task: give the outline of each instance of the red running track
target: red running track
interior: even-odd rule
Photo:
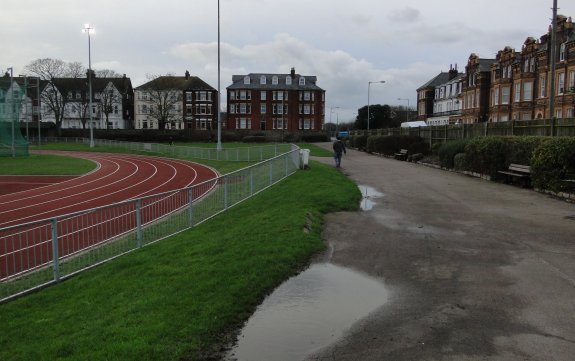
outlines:
[[[0,228],[46,219],[82,211],[111,204],[184,188],[218,177],[217,172],[207,167],[191,162],[173,159],[122,154],[65,152],[42,152],[45,153],[77,157],[91,160],[97,164],[97,168],[90,173],[50,185],[15,193],[0,195]],[[15,237],[8,231],[0,232],[0,280],[38,266],[33,259],[40,258],[38,262],[43,264],[51,258],[50,244],[47,239],[50,235],[39,235],[32,247],[28,241],[22,242],[6,241]],[[106,239],[133,229],[134,220],[128,222],[116,223],[106,229],[106,235],[101,234],[91,238]],[[74,239],[85,239],[93,236],[83,224],[84,230],[74,230]],[[81,251],[78,247],[91,247],[94,241],[84,240],[80,246],[74,245],[75,252]],[[183,205],[170,203],[171,209],[161,210],[166,214]],[[141,216],[145,218],[158,217],[145,210]],[[60,245],[60,255],[65,255],[65,246]],[[92,223],[102,223],[104,219],[100,218],[96,221],[81,221]],[[72,228],[73,225],[60,224],[59,228]],[[59,239],[66,240],[59,229]],[[194,194],[194,199],[202,195]],[[117,219],[117,214],[109,217]],[[86,234],[78,235],[81,231]]]

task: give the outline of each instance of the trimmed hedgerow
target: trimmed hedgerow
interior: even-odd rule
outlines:
[[[557,192],[563,191],[568,189],[568,183],[561,181],[567,176],[571,176],[575,174],[575,137],[558,137],[556,138],[549,138],[540,144],[534,152],[531,160],[532,182],[534,186],[541,189],[545,189]]]
[[[440,146],[437,152],[439,158],[440,166],[444,168],[453,169],[454,167],[454,156],[461,153],[465,153],[465,148],[469,141],[470,140],[457,140],[455,141],[451,141],[444,144]]]
[[[494,136],[488,136],[486,137],[480,137],[471,139],[465,147],[466,159],[467,166],[469,170],[482,174],[489,175],[492,179],[496,179],[498,176],[498,171],[508,168],[509,162],[507,161],[508,143],[504,137]]]
[[[370,136],[367,141],[367,151],[371,153],[376,153],[386,155],[392,155],[398,152],[402,149],[407,149],[410,154],[420,153],[425,154],[429,153],[429,147],[425,141],[420,136],[404,135],[392,135],[390,136]]]

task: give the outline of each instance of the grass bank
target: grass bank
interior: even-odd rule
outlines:
[[[39,292],[0,306],[0,360],[204,360],[219,344],[222,335],[239,326],[247,319],[266,295],[283,281],[306,265],[312,255],[325,247],[320,238],[323,214],[334,211],[356,209],[361,196],[356,186],[332,167],[313,162],[310,170],[298,172],[279,184],[196,228],[138,251]]]

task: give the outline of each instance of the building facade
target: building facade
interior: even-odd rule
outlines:
[[[233,130],[240,129],[245,129],[267,131],[286,131],[293,132],[322,130],[324,125],[325,109],[325,91],[316,85],[317,78],[313,76],[303,76],[296,73],[293,67],[289,74],[273,74],[253,73],[245,75],[232,75],[232,85],[227,87],[227,129]]]
[[[459,116],[461,107],[460,97],[462,91],[463,73],[459,73],[456,66],[451,66],[449,72],[441,72],[433,78],[417,89],[417,120],[424,121],[429,125],[442,125],[450,123],[450,118],[454,116]]]
[[[43,122],[55,122],[60,119],[62,129],[78,129],[89,128],[90,117],[93,129],[129,129],[133,127],[133,110],[134,94],[130,79],[125,76],[114,78],[99,78],[93,75],[92,82],[92,106],[90,110],[90,92],[88,78],[57,78],[44,82],[40,98],[41,117]]]
[[[135,129],[191,129],[204,130],[217,129],[218,94],[216,90],[201,79],[186,71],[184,76],[161,76],[135,88],[135,100],[134,104],[135,114]]]

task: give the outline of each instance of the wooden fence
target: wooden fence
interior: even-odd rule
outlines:
[[[363,130],[350,131],[350,135],[416,135],[428,140],[431,145],[438,143],[444,143],[451,140],[466,139],[483,136],[495,135],[500,136],[575,136],[575,118],[568,119],[544,119],[521,121],[515,121],[491,123],[459,124],[403,128],[373,129],[369,131]]]

